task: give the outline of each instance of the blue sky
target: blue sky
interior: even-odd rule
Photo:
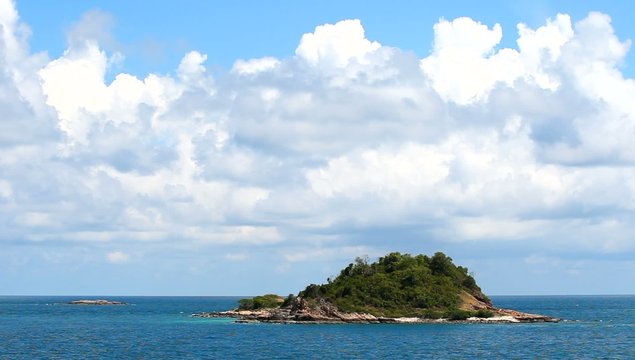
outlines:
[[[305,284],[323,281],[358,256],[376,257],[392,251],[429,254],[442,250],[472,271],[487,294],[635,294],[635,216],[635,153],[634,60],[631,48],[633,3],[616,1],[387,3],[378,1],[320,2],[179,2],[67,1],[47,7],[36,1],[0,1],[0,109],[0,294],[221,295],[298,292]]]
[[[566,13],[577,19],[583,18],[590,11],[599,11],[611,15],[613,25],[620,37],[631,38],[634,32],[629,14],[635,13],[635,3],[620,1],[491,1],[486,2],[454,1],[427,3],[419,1],[398,1],[389,6],[382,1],[328,1],[310,2],[268,1],[264,2],[242,1],[203,1],[155,2],[152,7],[143,2],[116,1],[66,1],[54,6],[43,7],[41,1],[27,0],[16,3],[22,19],[34,30],[30,43],[33,51],[46,51],[53,56],[60,56],[66,47],[66,31],[86,12],[99,9],[113,16],[110,31],[117,44],[116,48],[125,51],[126,60],[120,69],[143,76],[150,72],[168,73],[174,71],[185,51],[194,50],[206,53],[211,68],[229,69],[236,59],[256,58],[266,56],[287,57],[292,56],[300,35],[312,31],[318,25],[346,19],[359,19],[363,22],[368,38],[415,53],[422,58],[429,54],[433,40],[431,26],[441,18],[451,19],[462,16],[469,16],[491,26],[499,22],[505,30],[501,46],[516,47],[516,25],[521,22],[533,27],[541,26],[546,19],[558,13]],[[628,63],[632,63],[634,54],[628,53]],[[633,75],[632,65],[627,72]]]

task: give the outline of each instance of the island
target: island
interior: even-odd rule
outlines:
[[[270,294],[240,300],[238,308],[226,311],[197,313],[193,317],[230,317],[241,323],[250,322],[283,323],[291,324],[324,323],[442,323],[450,322],[495,323],[559,322],[557,318],[495,307],[490,300],[481,290],[467,268],[455,265],[450,257],[439,251],[432,256],[403,254],[394,251],[370,264],[367,258],[358,258],[341,271],[335,278],[329,278],[325,284],[310,284],[296,295],[291,294],[286,297]]]
[[[124,305],[127,303],[116,301],[114,301],[102,299],[98,299],[94,300],[90,299],[82,299],[80,300],[76,300],[69,302],[69,304],[74,305]]]

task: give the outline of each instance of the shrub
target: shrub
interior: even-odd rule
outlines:
[[[253,300],[251,299],[240,299],[239,301],[239,305],[238,309],[243,310],[253,310],[254,306]]]
[[[451,309],[447,311],[446,312],[444,317],[450,320],[455,320],[453,321],[460,320],[465,320],[473,315],[470,311],[469,311],[458,309]]]
[[[485,309],[480,309],[474,313],[474,316],[480,318],[490,318],[494,316],[494,314],[492,311]]]
[[[439,311],[428,309],[423,312],[423,317],[427,319],[439,319],[443,317],[443,313]]]
[[[291,306],[294,302],[296,298],[295,295],[291,294],[289,294],[284,300],[284,301],[281,306],[283,307],[287,307]]]
[[[284,302],[283,298],[277,295],[273,294],[266,294],[268,295],[257,296],[251,299],[243,299],[239,300],[239,310],[255,310],[267,308],[275,308],[280,306]]]

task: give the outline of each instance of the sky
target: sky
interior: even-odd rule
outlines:
[[[441,250],[471,271],[486,294],[635,294],[635,62],[632,49],[634,3],[621,1],[418,2],[336,1],[309,2],[183,1],[176,2],[68,1],[45,5],[41,1],[0,2],[0,295],[244,295],[296,293],[310,283],[322,283],[360,255],[374,259],[393,251],[430,254]]]

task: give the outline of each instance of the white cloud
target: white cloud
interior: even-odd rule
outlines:
[[[203,64],[207,59],[207,55],[200,53],[196,51],[191,51],[184,56],[179,65],[177,71],[180,79],[187,83],[200,82],[202,78],[204,78],[206,71],[206,69]]]
[[[635,113],[635,104],[630,100],[635,93],[635,84],[633,79],[624,79],[617,66],[624,58],[631,45],[631,41],[620,42],[614,33],[611,23],[611,19],[606,15],[598,13],[591,13],[588,17],[576,24],[577,36],[567,44],[563,55],[567,70],[571,75],[578,89],[591,100],[606,102],[616,114],[631,116]]]
[[[328,248],[294,248],[285,251],[282,255],[284,260],[290,263],[302,263],[310,261],[322,261],[335,258],[344,260],[345,261],[350,261],[355,258],[364,256],[373,257],[384,255],[371,248],[364,246],[342,246],[344,247]]]
[[[118,74],[110,86],[103,83],[108,61],[107,55],[93,42],[89,42],[79,49],[71,48],[60,58],[50,62],[39,74],[42,80],[42,89],[47,98],[47,103],[57,111],[60,129],[66,133],[72,141],[86,143],[89,132],[95,127],[100,128],[111,124],[115,126],[124,123],[133,123],[138,121],[138,107],[142,104],[159,107],[165,106],[171,97],[169,91],[165,90],[166,82],[152,74],[142,81],[128,74]]]
[[[187,237],[201,243],[218,244],[249,244],[253,245],[274,244],[281,241],[282,237],[277,228],[273,227],[245,226],[226,226],[216,229],[212,232],[208,232],[207,229],[196,227],[186,228],[183,234]]]
[[[352,157],[340,157],[329,161],[327,167],[322,169],[312,169],[307,172],[307,178],[315,192],[326,197],[340,196],[359,198],[367,195],[376,194],[392,199],[405,199],[415,197],[423,192],[430,191],[434,185],[443,180],[450,174],[449,164],[453,154],[437,152],[435,147],[412,144],[406,144],[394,154],[383,149],[375,150],[367,150]]]
[[[544,89],[557,90],[560,84],[560,77],[554,72],[561,57],[562,49],[575,35],[568,15],[558,14],[555,20],[548,19],[545,25],[535,30],[529,28],[523,24],[518,25],[518,50],[506,48],[496,49],[502,38],[502,27],[496,23],[491,30],[485,25],[465,17],[449,21],[442,19],[435,27],[435,44],[433,54],[421,60],[421,68],[429,76],[436,91],[447,100],[453,101],[459,104],[466,104],[485,99],[497,85],[511,86],[520,79]]]
[[[13,193],[11,183],[5,180],[0,180],[0,197],[5,199],[9,199],[11,198]]]
[[[570,17],[568,15],[558,14],[555,20],[548,19],[546,24],[535,30],[522,23],[518,25],[518,29],[519,37],[517,41],[521,56],[521,60],[527,72],[525,76],[527,80],[533,79],[540,87],[552,90],[556,90],[560,84],[560,81],[550,65],[558,61],[562,52],[562,48],[574,35]]]
[[[631,43],[618,39],[607,16],[594,13],[574,24],[568,15],[560,14],[536,29],[518,25],[518,49],[499,48],[503,30],[500,25],[487,26],[469,18],[438,21],[432,54],[420,60],[413,53],[369,40],[359,19],[321,25],[301,38],[294,57],[237,60],[229,73],[212,78],[206,66],[207,56],[197,50],[186,53],[172,76],[151,74],[143,78],[121,72],[108,84],[105,76],[120,56],[103,43],[109,36],[76,26],[67,50],[57,60],[28,52],[28,37],[11,2],[0,1],[2,36],[0,46],[0,104],[6,114],[0,123],[0,211],[9,222],[0,222],[0,238],[43,244],[69,243],[96,246],[124,242],[141,246],[192,249],[222,247],[227,260],[241,260],[246,246],[271,247],[285,261],[301,261],[314,257],[352,256],[405,244],[376,241],[378,227],[432,237],[436,240],[481,242],[513,240],[514,246],[532,246],[536,242],[560,252],[574,247],[588,253],[616,253],[633,251],[632,235],[635,192],[635,107],[635,84],[619,70]],[[115,251],[112,259],[127,260],[129,255]]]
[[[29,227],[48,226],[54,225],[48,213],[31,212],[27,212],[29,213],[24,213],[17,216],[15,220],[17,224]]]
[[[280,65],[280,61],[278,59],[271,57],[264,57],[264,58],[245,60],[237,60],[232,67],[232,71],[241,75],[252,75],[260,73],[265,72],[271,71],[275,69]]]
[[[364,82],[368,83],[388,81],[395,77],[401,70],[392,64],[397,53],[393,48],[383,46],[378,42],[369,40],[365,36],[365,31],[360,21],[356,19],[338,21],[334,24],[328,24],[317,26],[314,32],[304,34],[295,52],[297,57],[293,61],[294,68],[310,76],[311,74],[318,75],[318,81],[323,82],[332,87],[345,88],[353,82]],[[294,76],[301,75],[297,72]]]
[[[64,131],[72,138],[81,141],[85,141],[90,125],[91,117],[82,117],[83,112],[93,112],[97,113],[106,111],[111,105],[106,96],[107,87],[103,82],[107,60],[105,53],[99,50],[96,43],[91,43],[79,53],[67,53],[65,57],[52,61],[40,73],[43,80],[42,88],[47,98],[47,103],[57,110],[60,121],[59,126]]]
[[[315,32],[304,34],[296,51],[296,55],[303,59],[313,66],[320,65],[338,67],[347,67],[353,60],[363,65],[369,62],[367,55],[380,48],[381,46],[378,42],[370,41],[365,38],[364,29],[359,20],[355,19],[341,21],[335,24],[327,24],[316,27]]]
[[[119,251],[115,251],[111,252],[106,255],[106,259],[108,262],[116,264],[121,263],[125,263],[129,261],[129,255],[123,252]]]
[[[244,261],[248,259],[250,257],[246,254],[244,253],[229,253],[224,255],[227,260],[234,261]]]
[[[490,30],[487,26],[463,16],[452,21],[442,20],[434,26],[435,36],[435,42],[433,54],[422,60],[421,65],[422,69],[431,79],[435,90],[446,99],[454,101],[460,104],[466,104],[484,97],[498,81],[510,83],[520,75],[521,71],[517,58],[518,54],[514,51],[506,49],[494,52],[495,46],[499,43],[502,37],[502,28],[498,23]]]
[[[419,203],[431,212],[436,212],[440,208],[450,211],[478,211],[484,207],[488,207],[488,213],[514,213],[521,214],[528,209],[558,206],[566,194],[568,183],[565,179],[566,171],[550,165],[537,163],[533,157],[532,144],[526,132],[520,132],[503,140],[501,134],[493,133],[476,135],[472,133],[454,136],[439,144],[433,145],[406,144],[395,150],[378,149],[365,151],[360,154],[348,155],[329,161],[326,167],[308,171],[306,176],[314,191],[323,197],[374,198],[381,202],[390,204]]]

